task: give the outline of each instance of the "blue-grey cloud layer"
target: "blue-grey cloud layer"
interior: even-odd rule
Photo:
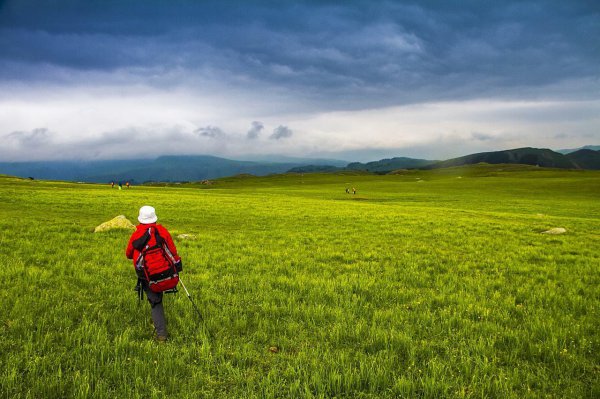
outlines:
[[[600,3],[591,1],[535,1],[493,2],[467,1],[386,2],[366,1],[334,2],[285,2],[276,5],[266,2],[229,2],[69,1],[47,2],[17,0],[3,2],[0,9],[0,82],[57,82],[76,85],[85,82],[91,72],[97,80],[123,81],[167,88],[180,86],[202,89],[201,82],[211,79],[260,94],[268,90],[309,109],[356,109],[428,101],[490,97],[517,98],[541,95],[536,89],[559,85],[556,96],[597,97],[600,75]],[[584,80],[592,83],[568,89],[571,80]]]

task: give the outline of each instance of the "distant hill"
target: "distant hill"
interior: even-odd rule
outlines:
[[[435,163],[424,167],[424,169],[434,169],[481,163],[498,164],[521,164],[545,167],[572,169],[581,168],[572,160],[568,157],[564,155],[548,149],[542,149],[528,147],[501,151],[477,153]]]
[[[338,159],[320,158],[313,158],[295,157],[280,155],[256,155],[252,156],[244,156],[239,159],[242,161],[247,161],[263,163],[290,163],[302,165],[331,166],[344,167],[350,162]]]
[[[293,168],[287,171],[290,173],[309,173],[328,172],[351,171],[359,171],[384,174],[399,169],[416,169],[435,162],[437,161],[426,160],[401,157],[386,159],[365,163],[355,162],[347,164],[345,167],[337,167],[329,165],[309,165]]]
[[[522,148],[500,151],[477,153],[442,161],[437,161],[399,157],[364,163],[357,162],[349,163],[344,169],[325,165],[308,165],[291,169],[287,172],[298,173],[335,172],[344,170],[351,171],[363,171],[373,173],[384,174],[403,169],[436,169],[483,163],[492,164],[516,164],[565,169],[600,169],[600,152],[586,149],[576,151],[565,155],[548,149],[526,147]]]
[[[585,149],[589,150],[600,151],[600,145],[587,145],[582,147],[571,149],[562,149],[555,151],[563,154],[567,154],[578,151],[579,150]]]
[[[585,169],[600,170],[600,151],[596,151],[588,149],[583,149],[570,153],[566,155],[571,161],[581,169]]]
[[[20,177],[42,179],[105,183],[112,181],[128,181],[138,184],[148,182],[173,182],[196,181],[245,174],[260,176],[283,173],[350,172],[360,172],[384,174],[403,169],[434,169],[481,163],[496,164],[522,164],[546,167],[572,169],[591,169],[600,170],[600,151],[581,149],[565,155],[551,150],[528,147],[502,151],[478,153],[443,161],[436,161],[403,157],[390,158],[366,163],[354,162],[344,165],[344,161],[334,160],[302,158],[285,158],[299,160],[296,162],[240,161],[205,155],[195,156],[164,156],[153,159],[86,161],[63,161],[0,163],[0,173]]]
[[[396,158],[386,159],[365,163],[355,162],[347,165],[345,169],[352,170],[356,170],[367,171],[375,173],[388,173],[395,170],[402,169],[416,169],[423,168],[437,162],[429,160],[408,158],[406,157],[394,157]]]
[[[154,181],[176,182],[181,181],[194,181],[242,174],[265,175],[285,172],[292,168],[303,166],[307,163],[279,162],[262,162],[238,161],[210,156],[163,156],[155,159],[89,161],[58,161],[36,162],[0,163],[0,173],[23,177],[33,177],[37,179],[64,180],[90,182],[129,181],[139,183]]]
[[[339,171],[345,169],[339,167],[327,165],[308,165],[302,166],[292,168],[287,171],[289,173],[311,173],[330,172],[334,172]]]
[[[95,181],[89,177],[99,173],[109,173],[115,177],[110,178],[113,180],[122,172],[140,165],[151,160],[112,160],[108,161],[53,161],[0,163],[0,173],[23,177],[33,177],[39,179],[77,181],[93,182]]]

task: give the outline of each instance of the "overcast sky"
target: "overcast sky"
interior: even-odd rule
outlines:
[[[342,1],[273,2],[261,1],[50,1],[0,1],[0,161],[153,157],[164,154],[208,154],[239,159],[260,154],[328,157],[362,161],[397,155],[441,160],[474,152],[531,146],[558,149],[600,143],[600,1]]]

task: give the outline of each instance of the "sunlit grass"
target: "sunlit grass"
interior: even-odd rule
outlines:
[[[0,254],[2,282],[0,315],[1,391],[4,397],[509,397],[529,396],[600,397],[598,315],[600,300],[598,208],[600,173],[574,172],[477,166],[472,168],[408,173],[393,176],[353,175],[301,175],[223,179],[210,186],[188,184],[165,187],[136,187],[121,192],[104,186],[0,178]],[[155,205],[160,220],[173,234],[192,233],[197,240],[175,240],[185,263],[183,278],[204,315],[201,324],[184,294],[165,298],[170,342],[161,346],[152,341],[149,305],[136,301],[132,266],[123,255],[129,232],[92,233],[94,226],[122,213],[134,222],[140,205]],[[554,236],[539,233],[551,227],[565,227],[567,234]],[[358,188],[357,196],[344,194],[346,185]]]

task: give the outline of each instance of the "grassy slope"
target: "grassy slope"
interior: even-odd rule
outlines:
[[[0,178],[0,257],[2,282],[0,317],[0,392],[3,397],[291,397],[538,396],[599,397],[600,337],[597,326],[600,299],[598,209],[600,173],[545,170],[510,166],[478,166],[389,176],[355,175],[298,175],[218,180],[213,186],[138,187],[120,192],[109,187]],[[185,281],[203,311],[210,337],[199,327],[186,296],[168,296],[165,301],[172,341],[161,347],[150,340],[149,306],[135,300],[133,270],[123,254],[129,232],[91,233],[94,226],[121,213],[133,220],[142,204],[154,204],[161,221],[174,233],[196,233],[197,241],[176,241],[185,265]],[[541,235],[541,230],[564,226],[569,233],[558,236]],[[345,186],[358,188],[357,196],[344,194]],[[269,353],[270,346],[279,346],[279,353]]]

